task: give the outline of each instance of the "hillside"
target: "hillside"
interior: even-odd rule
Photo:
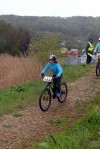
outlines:
[[[64,39],[69,39],[71,43],[72,40],[71,46],[77,47],[80,49],[84,48],[85,45],[87,40],[89,37],[93,37],[94,39],[94,41],[96,41],[100,35],[100,17],[92,18],[94,17],[83,17],[79,16],[73,17],[64,18],[58,17],[46,17],[28,16],[22,16],[6,15],[2,15],[4,16],[0,16],[0,19],[3,20],[4,20],[13,25],[19,27],[23,27],[29,31],[32,37],[35,37],[37,32],[50,33],[60,34],[64,36]],[[76,46],[77,45],[79,46]]]

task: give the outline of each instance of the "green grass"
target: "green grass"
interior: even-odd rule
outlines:
[[[35,80],[31,82],[21,85],[22,86],[12,87],[11,88],[4,90],[0,90],[0,115],[2,115],[2,114],[14,111],[16,109],[22,109],[28,106],[29,104],[29,106],[32,105],[34,106],[34,102],[32,101],[37,100],[38,100],[38,97],[40,93],[44,86],[44,84],[41,79],[37,79],[39,80]]]
[[[30,106],[34,106],[35,103],[37,103],[32,101],[37,101],[39,96],[39,95],[44,87],[45,87],[45,83],[40,78],[31,82],[26,83],[15,87],[12,87],[8,89],[4,90],[0,90],[0,115],[14,111],[16,110],[14,109],[22,109],[26,107],[32,105]],[[90,66],[84,65],[80,65],[76,66],[68,66],[64,67],[64,71],[63,78],[65,81],[70,82],[75,80],[79,78],[89,71],[93,66],[89,65]]]
[[[64,73],[63,77],[64,75],[64,80],[68,81],[66,82],[71,82],[76,80],[85,75],[86,73],[87,72],[91,70],[91,68],[92,70],[94,66],[93,65],[89,65],[81,64],[83,65],[79,65],[73,66],[69,65],[64,67]]]
[[[33,142],[32,148],[35,149],[100,149],[100,91],[97,96],[95,98],[88,102],[89,104],[89,108],[87,105],[88,112],[85,116],[84,119],[79,122],[75,123],[71,128],[65,131],[53,134],[48,136],[47,138],[43,139],[43,141],[42,143],[34,144]]]
[[[54,126],[59,127],[63,127],[61,126],[67,125],[65,124],[69,121],[66,119],[62,119],[64,118],[60,119],[52,119],[48,122]]]

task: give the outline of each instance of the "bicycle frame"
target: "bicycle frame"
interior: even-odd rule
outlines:
[[[98,63],[100,66],[100,54],[98,57]]]
[[[54,100],[56,97],[60,103],[62,103],[66,100],[68,91],[67,86],[65,82],[64,82],[59,85],[64,87],[64,91],[62,87],[61,94],[60,96],[56,96],[54,99],[54,97],[52,93],[53,93],[54,81],[53,82],[54,78],[50,78],[52,79],[50,81],[48,77],[46,77],[47,79],[48,80],[44,79],[42,80],[45,81],[47,83],[45,87],[41,93],[39,99],[39,106],[41,110],[45,112],[46,111],[48,110],[51,104],[52,95]]]
[[[54,83],[53,85],[53,80],[50,82],[48,82],[45,88],[48,88],[51,92],[53,87]]]
[[[99,70],[100,68],[100,56],[99,54],[97,64]]]

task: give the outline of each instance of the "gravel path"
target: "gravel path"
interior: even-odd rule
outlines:
[[[100,89],[100,78],[98,78],[96,77],[94,72],[91,72],[84,77],[74,82],[68,84],[69,93],[68,94],[68,99],[65,103],[61,104],[56,100],[53,100],[50,108],[47,112],[43,113],[39,108],[38,105],[38,101],[36,107],[31,107],[25,110],[15,112],[15,113],[8,114],[1,117],[0,118],[0,149],[24,149],[26,144],[27,144],[32,141],[37,140],[37,141],[42,137],[49,134],[49,133],[61,130],[61,128],[56,126],[52,125],[51,121],[53,121],[54,119],[69,118],[70,116],[74,116],[72,117],[77,118],[77,114],[75,110],[75,103],[79,100],[86,100],[90,98],[90,97],[94,97],[96,94]],[[68,127],[69,123],[65,126]],[[72,123],[74,123],[70,121],[70,125]]]

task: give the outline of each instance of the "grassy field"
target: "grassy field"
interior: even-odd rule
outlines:
[[[14,111],[16,109],[22,109],[26,107],[31,105],[32,106],[38,102],[34,102],[32,101],[37,101],[38,99],[38,97],[40,93],[45,86],[45,84],[42,80],[42,79],[38,78],[40,79],[36,79],[33,81],[31,81],[27,83],[14,87],[10,87],[9,89],[1,90],[0,91],[0,115]],[[91,65],[92,66],[88,65],[90,66],[84,65],[79,65],[77,66],[68,66],[64,67],[64,71],[63,78],[66,82],[70,82],[80,78],[81,77],[85,75],[83,74],[85,74],[92,68],[94,67]]]
[[[0,57],[0,89],[2,89],[17,85],[22,83],[26,83],[25,82],[30,80],[30,81],[38,77],[38,75],[41,69],[41,66],[38,61],[35,55],[31,57],[32,56],[26,57],[28,58],[20,57],[14,57],[10,55],[6,54],[1,54]]]
[[[87,114],[85,114],[84,119],[76,123],[69,129],[65,131],[53,134],[52,134],[46,138],[44,138],[42,143],[36,144],[33,143],[33,147],[31,148],[40,149],[74,149],[100,149],[100,100],[100,91],[95,98],[83,104],[83,102],[80,106],[83,108],[84,105],[85,109],[83,110],[85,110]]]
[[[81,64],[83,65],[79,65],[73,66],[72,65],[66,66],[64,68],[64,75],[63,76],[64,80],[68,81],[66,82],[71,82],[76,80],[83,76],[88,72],[92,70],[90,69],[93,69],[94,66],[92,65],[87,65]]]

